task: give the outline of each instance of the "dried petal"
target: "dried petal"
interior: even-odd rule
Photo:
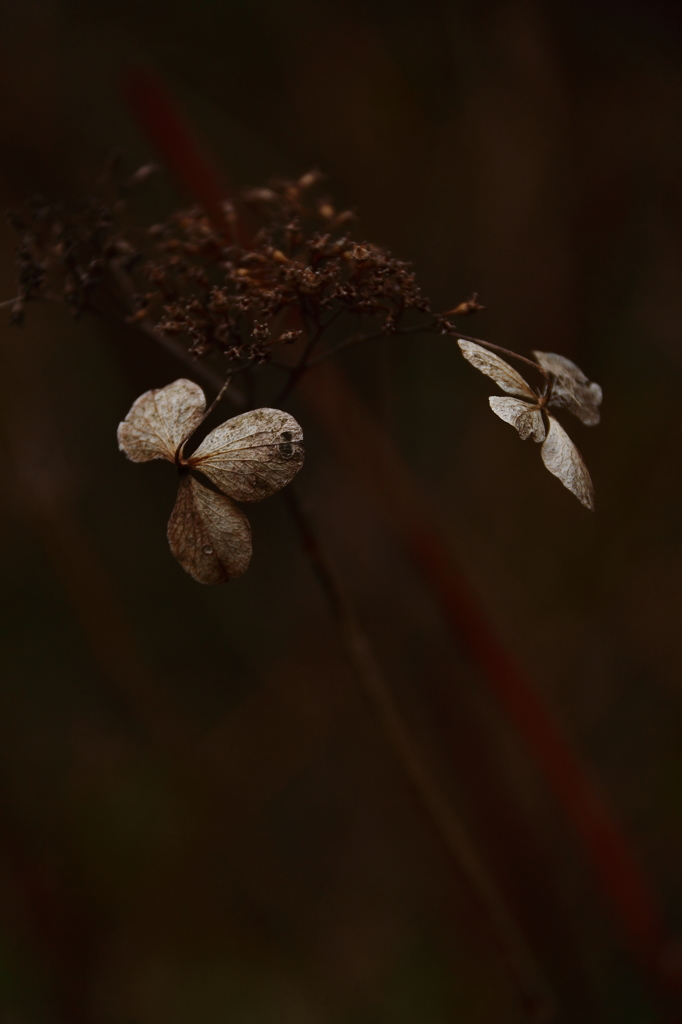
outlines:
[[[187,473],[181,478],[176,502],[168,524],[168,540],[173,554],[185,570],[197,581],[204,584],[225,583],[243,574],[248,567],[251,556],[251,534],[248,520],[242,511],[227,497],[211,490]]]
[[[510,394],[537,401],[536,395],[521,375],[508,363],[492,352],[475,343],[459,339],[458,344],[465,358],[480,371],[493,379],[501,389]]]
[[[602,390],[598,384],[589,381],[582,371],[572,361],[558,354],[535,351],[533,355],[544,370],[554,377],[551,397],[549,405],[553,407],[565,408],[581,420],[584,424],[592,426],[598,424],[600,420],[599,407],[602,400]]]
[[[144,462],[159,458],[173,461],[178,447],[192,432],[200,422],[205,410],[205,396],[198,385],[186,379],[180,379],[165,387],[146,392],[135,401],[125,419],[119,424],[117,434],[119,447],[133,462]]]
[[[500,418],[516,428],[522,440],[530,437],[537,442],[542,442],[545,438],[545,428],[542,414],[540,408],[514,398],[493,396],[488,399],[492,409]]]
[[[304,455],[301,427],[293,417],[280,410],[262,408],[236,416],[213,430],[187,460],[187,464],[202,473],[224,493],[239,501],[258,501],[278,491],[290,482],[301,467]]]
[[[542,459],[548,470],[560,479],[563,484],[589,509],[594,510],[594,489],[589,473],[577,448],[555,418],[549,415],[549,431],[541,449]]]

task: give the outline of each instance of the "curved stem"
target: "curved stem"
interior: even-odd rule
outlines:
[[[408,328],[402,328],[389,332],[381,329],[367,334],[357,334],[351,336],[332,348],[320,354],[314,359],[307,362],[303,369],[308,370],[318,365],[327,359],[350,347],[360,343],[377,339],[381,337],[391,337],[430,332],[433,324],[427,325],[420,325]]]
[[[315,345],[318,341],[326,325],[318,324],[317,329],[312,333],[307,341],[300,359],[298,363],[290,372],[289,378],[277,397],[276,401],[281,402],[296,386],[298,382],[307,370],[309,364],[308,357]]]
[[[158,329],[149,317],[145,317],[140,320],[136,320],[135,326],[154,339],[164,348],[191,368],[193,373],[218,392],[220,400],[228,392],[223,377],[217,371],[196,359],[177,341]],[[131,312],[135,311],[132,285],[128,276],[121,267],[111,265],[112,274]],[[244,396],[236,389],[232,388],[229,399],[238,407],[244,407],[246,403]],[[244,366],[230,372],[230,378],[244,368]]]
[[[367,334],[359,334],[351,336],[333,348],[308,361],[299,371],[297,381],[306,370],[314,367],[330,357],[351,346],[383,337],[392,337],[423,333],[436,333],[442,336],[442,331],[436,329],[436,319],[429,323],[408,328],[400,328],[391,332],[380,330]],[[549,382],[549,374],[536,362],[520,354],[482,339],[469,336],[460,332],[456,332],[457,337],[483,346],[529,365],[543,376],[544,380]]]
[[[522,362],[530,366],[542,375],[548,384],[550,380],[550,376],[544,368],[538,363],[513,351],[484,340],[468,336],[457,331],[457,337],[463,340],[472,342],[508,356],[509,357]]]
[[[555,1017],[554,1001],[540,968],[504,899],[471,842],[462,823],[455,814],[406,724],[355,611],[321,546],[311,522],[304,512],[291,487],[282,492],[301,540],[302,546],[311,563],[340,631],[348,657],[377,720],[405,776],[445,848],[485,911],[501,952],[520,990],[521,1002],[534,1022],[547,1022]]]

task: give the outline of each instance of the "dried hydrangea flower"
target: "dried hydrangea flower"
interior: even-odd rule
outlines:
[[[569,360],[553,353],[534,352],[535,357],[548,376],[549,384],[546,394],[537,394],[519,373],[498,355],[471,341],[461,339],[457,342],[465,358],[482,372],[493,379],[501,389],[513,397],[491,396],[489,400],[492,409],[501,419],[515,427],[522,439],[531,438],[542,445],[541,454],[546,468],[554,475],[589,509],[594,510],[594,489],[589,473],[578,450],[557,420],[547,410],[552,407],[566,408],[587,425],[594,425],[599,422],[599,408],[602,398],[601,388],[588,380],[579,368]]]
[[[149,391],[138,398],[118,428],[118,447],[134,462],[144,462],[159,458],[175,463],[180,473],[179,491],[168,525],[168,538],[172,552],[183,567],[196,581],[207,584],[224,583],[244,573],[251,558],[251,534],[248,519],[234,501],[255,502],[274,494],[290,482],[301,467],[304,455],[301,427],[293,417],[281,410],[261,408],[234,417],[212,430],[190,456],[184,456],[184,444],[204,419],[206,408],[205,397],[200,387],[189,380],[181,379],[163,388]]]
[[[565,408],[578,418],[587,426],[597,425],[600,420],[599,407],[602,400],[602,388],[597,384],[589,381],[582,371],[570,360],[560,355],[538,351],[534,351],[533,355],[541,367],[550,375],[552,382],[551,396],[548,404],[552,407]]]

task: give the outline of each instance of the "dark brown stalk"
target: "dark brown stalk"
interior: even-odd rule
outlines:
[[[206,364],[193,358],[190,352],[179,342],[156,327],[150,317],[134,321],[134,326],[152,338],[172,355],[182,362],[198,377],[206,384],[217,391],[222,399],[229,386],[218,372]],[[120,297],[129,316],[135,313],[134,292],[132,284],[127,274],[119,268],[113,266],[112,270],[115,283],[120,293]],[[230,389],[230,400],[237,406],[245,405],[243,395],[233,385]],[[92,309],[91,312],[111,318],[96,309]],[[230,377],[240,371],[241,367],[231,372]]]
[[[348,657],[379,725],[401,768],[442,843],[485,911],[497,942],[521,994],[521,1002],[534,1022],[551,1021],[555,1016],[554,1001],[540,968],[495,883],[480,859],[463,826],[452,809],[405,723],[355,611],[321,546],[312,524],[290,486],[283,493],[300,537],[302,546],[312,565],[343,639]]]
[[[327,324],[319,324],[315,330],[311,332],[298,362],[289,372],[289,378],[277,398],[277,402],[282,402],[295,388],[300,380],[308,370],[310,363],[310,355],[321,336]]]
[[[329,358],[350,347],[363,343],[387,337],[393,338],[418,334],[434,333],[440,336],[460,338],[477,344],[521,362],[533,368],[548,382],[549,374],[536,362],[520,354],[490,342],[458,332],[444,334],[437,325],[437,320],[406,328],[398,328],[390,332],[380,330],[364,334],[353,335],[314,358],[303,361],[301,366],[297,368],[297,381],[307,369],[312,369]]]
[[[482,339],[469,336],[460,332],[456,332],[456,337],[468,341],[478,344],[496,352],[503,354],[517,361],[519,361],[529,366],[542,375],[546,382],[549,383],[550,377],[546,370],[538,363],[516,352]]]

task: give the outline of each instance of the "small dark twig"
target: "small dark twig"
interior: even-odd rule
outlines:
[[[222,376],[208,365],[193,358],[190,352],[180,343],[155,326],[151,318],[146,317],[135,321],[135,326],[151,337],[170,353],[190,367],[194,374],[200,378],[210,387],[217,391],[220,399],[227,393],[227,386]],[[134,290],[127,274],[119,267],[112,267],[112,272],[122,294],[132,312],[135,310],[134,299]],[[229,397],[235,406],[244,408],[246,401],[240,391],[232,387]],[[240,367],[230,373],[228,384],[233,376],[246,367]]]
[[[391,332],[383,329],[366,334],[357,334],[351,336],[332,348],[324,352],[297,369],[297,382],[305,371],[314,367],[329,358],[354,345],[384,337],[399,337],[423,333],[436,333],[442,336],[443,332],[437,326],[438,322],[435,318],[428,323],[417,325],[407,328],[399,328]],[[528,365],[541,374],[545,381],[549,382],[549,374],[536,362],[513,351],[484,340],[456,332],[457,337],[486,347]]]
[[[541,374],[545,381],[549,384],[550,380],[550,376],[544,368],[536,362],[514,351],[505,348],[484,340],[466,335],[457,331],[457,337],[463,340],[475,343],[505,355],[532,367],[536,371]]]
[[[332,348],[320,354],[314,359],[309,361],[305,366],[305,370],[311,369],[327,359],[354,345],[384,337],[392,337],[423,333],[427,333],[433,330],[433,321],[432,323],[388,331],[383,328],[368,334],[354,334]]]
[[[281,391],[277,397],[277,403],[282,402],[294,389],[303,375],[307,370],[309,366],[308,358],[310,354],[319,340],[327,324],[318,324],[317,329],[311,333],[298,363],[294,368],[290,370],[290,375]]]

